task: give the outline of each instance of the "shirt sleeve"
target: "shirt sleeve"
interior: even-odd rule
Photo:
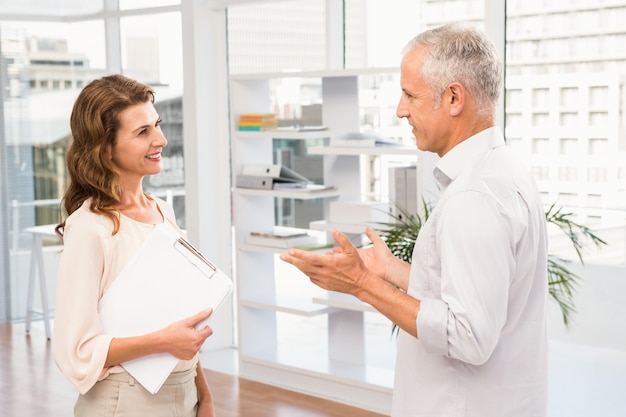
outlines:
[[[507,309],[510,285],[514,269],[514,247],[509,217],[497,200],[481,192],[471,190],[456,193],[445,201],[436,231],[437,251],[440,255],[441,269],[441,298],[422,299],[417,324],[420,339],[428,351],[477,365],[487,361],[497,345],[501,331],[507,319]]]
[[[59,264],[54,327],[52,342],[54,356],[58,367],[77,388],[81,394],[85,393],[100,379],[104,378],[108,373],[104,367],[112,337],[108,335],[103,334],[98,315],[98,303],[101,283],[106,261],[106,239],[110,237],[111,231],[92,219],[73,219],[69,218],[64,231],[63,248]]]

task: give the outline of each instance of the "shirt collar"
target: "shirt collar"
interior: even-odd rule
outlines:
[[[482,131],[468,138],[455,146],[442,157],[437,163],[433,172],[434,176],[441,186],[443,191],[477,155],[485,151],[505,144],[503,134],[498,126],[493,126]]]

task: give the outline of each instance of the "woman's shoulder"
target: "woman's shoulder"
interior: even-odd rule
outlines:
[[[160,198],[153,195],[151,195],[151,196],[158,205],[162,213],[166,218],[170,220],[175,221],[175,213],[171,205],[164,200]]]
[[[111,219],[104,215],[91,210],[90,205],[90,200],[87,200],[66,219],[65,226],[66,230],[70,228],[77,230],[89,230],[101,234],[111,234],[113,229],[113,223]]]

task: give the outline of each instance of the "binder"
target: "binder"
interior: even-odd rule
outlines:
[[[273,189],[274,180],[273,178],[269,178],[265,176],[248,175],[238,174],[236,178],[236,186],[242,188],[267,189]]]
[[[104,333],[117,337],[136,336],[158,330],[174,322],[188,317],[208,308],[213,308],[215,313],[232,292],[232,282],[229,277],[207,259],[178,233],[171,225],[165,223],[155,227],[138,251],[121,272],[102,297],[98,305],[100,320]],[[137,359],[122,363],[121,366],[152,394],[156,393],[180,360],[168,353],[145,356]],[[196,325],[198,329],[204,327],[211,318]]]
[[[243,165],[241,174],[245,175],[267,177],[280,179],[280,182],[295,182],[310,183],[310,180],[298,173],[282,165],[272,164],[274,165],[250,164]]]

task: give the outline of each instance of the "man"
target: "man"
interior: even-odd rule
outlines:
[[[494,46],[483,33],[474,28],[451,24],[417,35],[405,48],[401,66],[401,95],[396,114],[408,120],[419,149],[436,153],[440,158],[433,171],[442,193],[419,235],[410,265],[393,256],[381,238],[369,228],[366,232],[373,245],[357,250],[343,233],[332,231],[339,246],[325,256],[291,248],[281,259],[296,266],[321,288],[351,294],[371,305],[400,327],[392,411],[394,417],[424,416],[505,417],[546,415],[547,391],[547,343],[546,326],[547,278],[547,242],[544,211],[534,181],[505,143],[500,129],[495,125],[495,110],[502,84],[502,66]]]

